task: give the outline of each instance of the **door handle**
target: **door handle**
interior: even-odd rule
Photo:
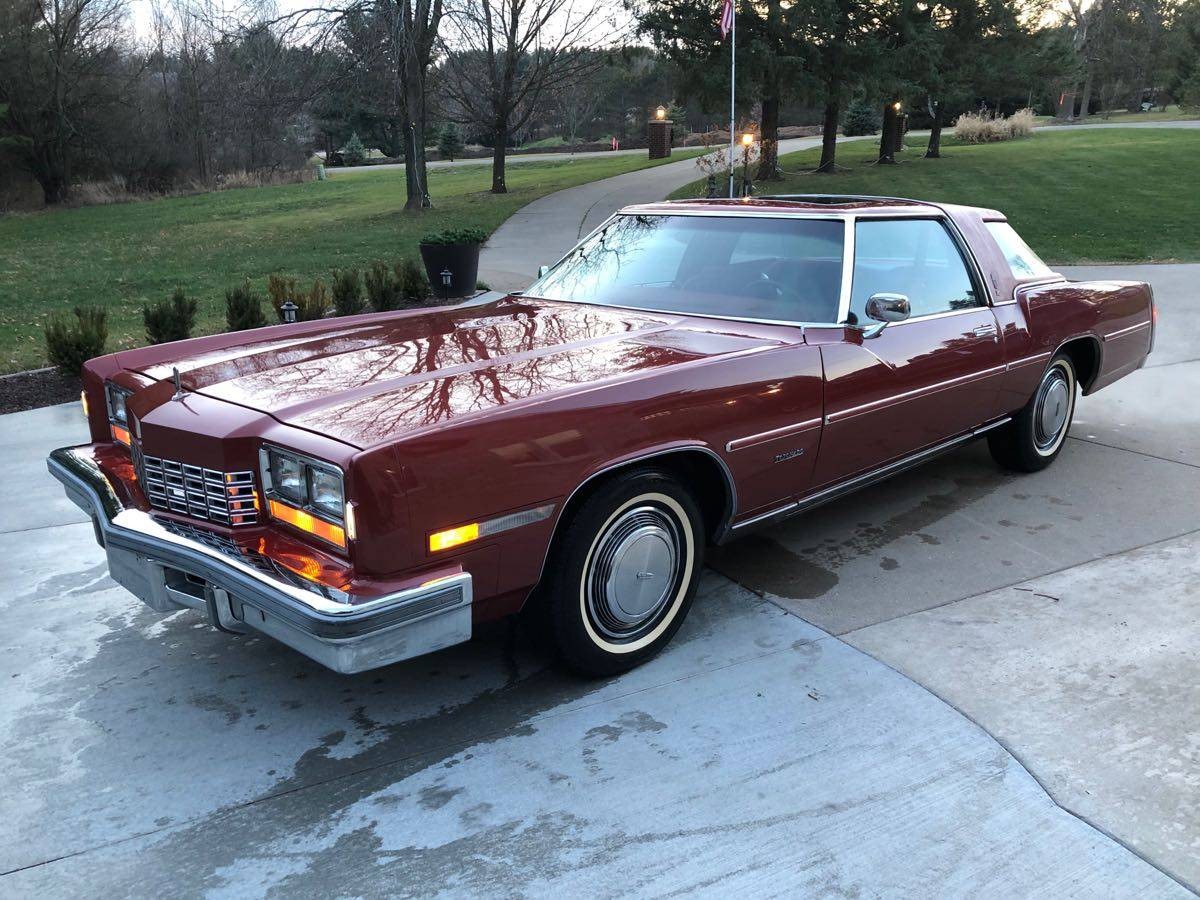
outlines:
[[[997,332],[996,326],[991,324],[982,324],[977,326],[973,329],[973,333],[978,337],[991,336],[995,336]]]

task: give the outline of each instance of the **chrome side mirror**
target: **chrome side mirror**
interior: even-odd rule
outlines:
[[[869,298],[866,304],[865,310],[867,317],[879,323],[864,330],[862,335],[864,339],[876,338],[889,324],[906,320],[910,316],[911,310],[909,299],[906,295],[895,293],[876,293]]]
[[[538,277],[540,278],[546,275],[550,270],[550,266],[546,265],[540,265],[538,271]]]

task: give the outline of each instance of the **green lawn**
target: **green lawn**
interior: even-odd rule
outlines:
[[[235,190],[170,199],[0,217],[0,373],[45,365],[42,327],[49,316],[83,302],[109,307],[110,351],[144,344],[141,311],[143,302],[166,297],[178,285],[200,300],[199,334],[223,330],[224,289],[248,277],[262,291],[270,273],[327,280],[332,267],[363,266],[378,258],[393,262],[404,256],[416,256],[419,239],[428,230],[471,225],[493,230],[517,209],[547,193],[620,173],[696,155],[696,151],[680,151],[669,160],[650,162],[641,154],[513,164],[507,171],[508,195],[490,195],[490,165],[433,168],[428,176],[436,209],[419,214],[403,213],[404,177],[402,169],[333,174],[328,182]]]
[[[521,145],[519,149],[522,150],[553,148],[565,146],[568,142],[563,136],[552,136]]]
[[[1177,105],[1168,105],[1165,111],[1157,108],[1148,112],[1131,112],[1122,109],[1090,114],[1086,122],[1117,122],[1121,123],[1189,120],[1200,119],[1200,109],[1192,108],[1184,109]]]
[[[1192,120],[1200,120],[1200,109],[1194,108],[1184,109],[1177,105],[1168,105],[1165,110],[1156,108],[1149,112],[1130,112],[1126,110],[1112,110],[1105,112],[1091,113],[1085,123],[1098,124],[1108,122],[1115,123],[1154,122]],[[1038,125],[1056,125],[1056,118],[1052,115],[1034,116]]]
[[[1038,252],[1051,262],[1200,261],[1200,222],[1193,183],[1200,149],[1200,129],[1061,130],[1040,128],[1030,139],[987,145],[945,145],[942,159],[923,160],[925,137],[913,136],[898,166],[871,166],[878,146],[875,139],[839,145],[838,162],[848,168],[835,175],[798,174],[758,186],[760,193],[853,193],[901,196],[999,208]],[[792,153],[782,158],[783,169],[796,173],[816,166],[819,150]],[[699,196],[704,184],[698,181],[675,193],[676,197]]]

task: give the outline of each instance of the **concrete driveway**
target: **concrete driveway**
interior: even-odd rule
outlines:
[[[500,624],[461,647],[364,676],[337,677],[270,641],[219,635],[188,611],[160,619],[108,580],[90,528],[45,474],[40,460],[51,447],[84,439],[77,409],[61,407],[2,417],[0,439],[11,473],[0,488],[2,592],[0,895],[508,895],[730,893],[889,896],[1187,896],[1199,882],[1200,642],[1200,438],[1190,397],[1200,388],[1193,293],[1200,267],[1152,267],[1163,315],[1153,365],[1081,405],[1072,441],[1051,471],[1030,477],[1001,474],[979,446],[720,551],[686,627],[663,657],[621,679],[587,683],[555,671],[522,633]]]

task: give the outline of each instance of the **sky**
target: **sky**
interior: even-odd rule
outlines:
[[[132,26],[138,38],[147,38],[152,34],[153,6],[152,0],[129,0],[129,6]],[[274,0],[273,4],[280,15],[298,9],[310,9],[319,4],[315,0]],[[236,0],[229,0],[225,7],[232,12],[237,9],[239,5]]]

